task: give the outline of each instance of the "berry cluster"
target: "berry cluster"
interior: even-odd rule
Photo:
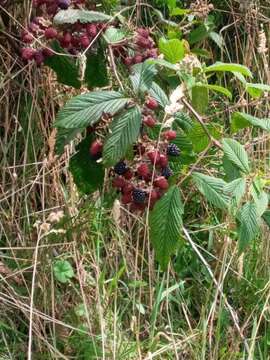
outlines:
[[[120,160],[114,167],[111,172],[113,177],[112,184],[121,194],[121,202],[126,205],[130,205],[130,210],[143,210],[147,207],[153,208],[156,201],[162,196],[169,186],[168,179],[174,174],[169,166],[169,159],[180,155],[180,149],[172,142],[176,137],[176,132],[171,129],[162,131],[157,151],[155,142],[146,135],[143,135],[141,139],[134,149],[135,157],[133,161]],[[158,104],[153,98],[148,97],[145,102],[143,109],[144,112],[148,111],[152,111],[151,115],[144,115],[143,122],[143,126],[153,126],[152,121],[156,124],[153,111],[157,109]],[[102,158],[103,143],[99,140],[95,140],[90,147],[90,157],[95,160]]]
[[[27,30],[22,31],[21,38],[22,42],[28,45],[22,48],[21,53],[22,58],[26,61],[34,60],[37,65],[41,65],[47,57],[52,55],[53,53],[50,47],[50,41],[54,40],[58,40],[62,48],[66,49],[70,54],[75,55],[89,47],[91,43],[106,27],[104,24],[100,23],[83,24],[79,22],[69,26],[65,29],[57,29],[52,26],[52,17],[60,10],[66,9],[70,7],[77,7],[85,4],[85,0],[34,0],[33,5],[38,8],[42,15],[34,18],[29,24]],[[37,39],[44,44],[44,48],[36,48]]]
[[[116,46],[114,50],[114,56],[121,58],[121,60],[125,65],[130,66],[136,64],[141,63],[147,59],[152,58],[157,58],[158,54],[158,50],[155,46],[155,41],[151,38],[149,29],[143,28],[138,28],[133,38],[124,45]]]

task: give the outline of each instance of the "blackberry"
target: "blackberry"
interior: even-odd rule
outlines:
[[[178,145],[173,144],[169,144],[167,148],[167,155],[174,156],[179,156],[180,154],[180,149],[176,146]]]
[[[163,176],[167,179],[171,176],[173,175],[173,174],[172,170],[168,167],[166,167],[162,169],[161,174]]]
[[[141,204],[143,204],[145,202],[146,196],[146,192],[138,188],[137,188],[133,190],[132,195],[134,203]]]
[[[121,161],[119,162],[115,165],[114,170],[116,174],[121,175],[125,174],[128,170],[128,168],[125,162]]]

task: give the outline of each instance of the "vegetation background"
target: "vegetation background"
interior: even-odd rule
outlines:
[[[171,359],[255,359],[270,360],[270,316],[269,309],[270,287],[270,262],[269,229],[265,228],[263,235],[256,240],[245,254],[239,257],[234,243],[225,232],[226,224],[217,222],[215,211],[205,201],[190,200],[189,210],[200,214],[199,221],[185,224],[198,245],[198,254],[187,243],[165,273],[159,271],[147,236],[143,236],[145,225],[141,218],[129,213],[114,213],[97,198],[90,200],[79,196],[67,166],[74,147],[68,148],[61,160],[55,160],[53,151],[55,134],[52,125],[58,108],[77,91],[58,84],[53,73],[45,67],[37,69],[34,64],[25,64],[19,59],[20,42],[17,30],[26,26],[31,10],[31,0],[0,1],[0,133],[0,210],[1,214],[0,247],[0,359]],[[223,51],[207,38],[199,46],[211,53],[210,63],[218,60],[243,64],[252,70],[257,82],[270,84],[269,59],[270,1],[213,0],[216,31],[224,37]],[[269,179],[269,135],[262,131],[252,132],[248,130],[242,133],[242,143],[251,143],[250,156],[264,177]],[[262,117],[269,117],[269,96],[248,102],[242,96],[233,107],[248,112],[251,108]],[[232,107],[215,102],[215,111],[223,122],[227,122]],[[166,13],[166,2],[162,0],[144,1]],[[57,279],[57,270],[71,280],[63,283]],[[264,52],[258,47],[263,34],[267,37]],[[58,269],[55,264],[59,259],[65,268]],[[111,7],[112,1],[104,0],[103,5]],[[182,5],[188,8],[191,2],[187,1]]]

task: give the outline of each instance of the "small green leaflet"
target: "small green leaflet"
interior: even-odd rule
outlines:
[[[246,83],[246,90],[253,98],[257,98],[263,95],[264,92],[270,92],[270,85],[256,83],[254,84],[250,83]]]
[[[74,9],[70,9],[66,10],[61,10],[55,15],[54,20],[53,20],[56,25],[73,24],[79,21],[81,23],[85,23],[106,22],[111,21],[112,17],[103,13],[93,11]]]
[[[196,83],[195,86],[199,88],[205,88],[212,91],[220,93],[224,95],[230,99],[232,99],[232,93],[226,88],[221,86],[208,84],[198,83]]]
[[[224,187],[224,192],[235,199],[236,205],[237,206],[240,202],[242,198],[245,194],[246,190],[246,178],[239,178],[227,183]]]
[[[184,46],[182,41],[178,39],[173,39],[167,40],[164,38],[160,38],[159,43],[159,49],[162,54],[164,54],[166,60],[173,64],[175,64],[184,58],[185,51]]]
[[[103,113],[108,113],[113,115],[123,108],[130,99],[125,97],[121,93],[113,91],[97,91],[79,95],[74,97],[66,103],[64,107],[58,112],[56,119],[55,127],[70,128],[84,128],[95,123],[99,121]]]
[[[165,271],[171,256],[177,249],[180,244],[180,236],[182,228],[182,217],[184,210],[180,195],[180,192],[177,186],[172,186],[156,204],[150,215],[149,223],[150,227],[150,238],[155,251],[156,258],[160,264],[162,269]]]
[[[233,139],[227,138],[228,139],[223,139],[223,149],[224,153],[229,161],[230,161],[236,166],[243,172],[245,173],[249,173],[250,171],[249,165],[248,156],[244,148],[240,143]]]
[[[115,44],[119,42],[125,38],[125,33],[120,29],[118,29],[114,27],[110,27],[105,31],[104,36],[105,40],[110,44]]]
[[[239,221],[238,228],[238,244],[239,252],[242,253],[250,243],[256,237],[259,232],[260,228],[260,218],[257,212],[256,205],[251,202],[247,202],[238,212],[237,217],[238,223]]]
[[[231,124],[232,132],[235,132],[239,130],[247,127],[251,125],[255,126],[267,131],[270,131],[270,118],[265,118],[261,119],[246,113],[240,112],[235,112],[232,117],[232,122]]]
[[[89,194],[101,188],[103,184],[104,178],[104,169],[102,165],[91,158],[89,150],[94,137],[91,135],[86,137],[83,141],[81,141],[77,147],[78,152],[70,159],[69,165],[69,169],[72,174],[75,183],[77,187],[80,192],[85,194]]]
[[[216,62],[216,63],[212,65],[205,68],[204,71],[205,73],[212,72],[237,72],[243,75],[248,77],[252,77],[252,73],[250,71],[246,66],[238,64],[232,63],[228,63]]]
[[[152,63],[146,62],[142,62],[144,63],[137,64],[132,67],[132,72],[130,76],[130,78],[133,88],[136,93],[140,92],[144,92],[148,90],[151,86],[154,78],[157,73],[157,71],[154,64]]]
[[[192,177],[198,190],[203,194],[210,203],[217,207],[221,209],[225,209],[228,207],[229,203],[229,197],[227,193],[225,191],[225,187],[226,183],[224,180],[206,175],[200,173],[194,172]]]
[[[70,263],[66,260],[56,260],[53,266],[53,270],[55,278],[60,282],[63,283],[67,283],[73,276],[74,278],[74,272],[72,267]]]
[[[125,112],[118,117],[114,119],[111,125],[111,131],[105,143],[103,153],[103,161],[106,166],[111,166],[124,157],[129,148],[137,139],[140,131],[141,123],[141,115],[140,108],[136,105]]]

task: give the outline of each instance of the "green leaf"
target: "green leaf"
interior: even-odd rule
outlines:
[[[163,270],[166,270],[170,257],[176,250],[180,244],[180,237],[182,225],[182,216],[184,211],[179,190],[177,186],[172,186],[156,204],[150,215],[149,223],[150,227],[150,238],[154,248],[156,257]]]
[[[224,45],[224,41],[223,37],[219,34],[213,31],[210,31],[208,35],[210,39],[214,41],[220,49],[223,49]]]
[[[70,143],[77,135],[83,131],[83,128],[74,128],[70,129],[62,128],[58,128],[57,131],[56,137],[55,150],[57,155],[61,155],[64,151],[64,147]]]
[[[226,194],[225,189],[226,182],[224,180],[199,173],[195,172],[192,177],[198,189],[206,198],[210,203],[217,207],[221,209],[225,209],[228,207],[229,201],[229,196]]]
[[[106,141],[104,146],[103,157],[104,165],[109,166],[114,165],[118,161],[124,157],[129,148],[137,139],[140,131],[141,123],[141,114],[139,106],[134,106],[113,120],[111,127],[111,132]]]
[[[75,62],[65,50],[60,46],[56,41],[51,44],[51,48],[57,52],[64,55],[54,55],[50,56],[45,59],[44,64],[54,70],[57,76],[57,81],[65,85],[71,86],[75,88],[81,88],[81,83],[79,79],[79,68]]]
[[[238,212],[237,219],[239,223],[238,228],[238,244],[239,252],[242,253],[250,243],[253,239],[254,240],[258,233],[260,228],[260,221],[255,204],[251,202],[247,202]]]
[[[203,24],[199,26],[198,27],[191,31],[188,37],[188,41],[190,45],[194,45],[194,44],[203,40],[207,38],[209,34],[209,27],[204,24]]]
[[[235,112],[232,117],[232,122],[231,124],[232,132],[236,132],[241,129],[245,128],[251,125],[255,126],[267,131],[270,131],[270,118],[265,118],[261,119],[251,115],[241,112]]]
[[[254,200],[256,206],[257,212],[260,215],[258,216],[262,216],[265,211],[267,210],[269,201],[268,194],[264,191],[262,189],[258,189],[254,180],[252,183],[251,189],[251,193]]]
[[[205,68],[204,71],[205,73],[212,72],[221,72],[237,72],[245,76],[252,77],[252,73],[250,71],[246,66],[238,64],[232,63],[228,63],[216,62],[216,63],[212,65]]]
[[[130,79],[132,83],[133,88],[136,93],[140,92],[144,92],[151,88],[152,83],[154,78],[157,73],[157,71],[154,64],[147,62],[142,62],[144,63],[137,64],[133,66],[132,67],[132,72],[130,76]]]
[[[232,94],[228,89],[221,86],[208,84],[198,83],[196,83],[196,87],[206,88],[206,89],[221,93],[222,94],[226,96],[230,99],[232,99]]]
[[[123,94],[113,91],[98,91],[96,92],[92,92],[76,96],[67,102],[63,108],[58,112],[56,119],[55,127],[70,128],[83,128],[89,125],[93,125],[94,123],[98,122],[104,112],[113,115],[123,108],[130,99],[129,98],[125,98]]]
[[[70,159],[69,165],[69,169],[72,174],[75,183],[77,187],[80,192],[85,194],[89,194],[99,189],[103,185],[104,177],[104,169],[102,165],[91,158],[89,151],[91,143],[94,140],[92,135],[85,138],[77,147],[78,152]]]
[[[235,199],[236,205],[238,205],[245,194],[246,190],[246,179],[244,178],[239,178],[227,183],[224,187],[224,192],[226,193]]]
[[[228,139],[223,139],[223,150],[228,159],[229,160],[243,172],[245,173],[249,173],[250,171],[249,165],[248,156],[243,146],[238,142],[236,140],[227,138]]]
[[[176,71],[179,70],[178,66],[171,63],[163,59],[150,59],[146,61],[149,63],[150,63],[158,65],[166,68],[170,70]]]
[[[191,12],[190,11],[189,9],[183,9],[176,7],[171,10],[173,11],[170,11],[170,16],[180,16],[185,15]]]
[[[209,99],[208,93],[208,89],[205,87],[195,85],[195,86],[192,87],[192,104],[194,108],[198,113],[203,114],[205,113],[208,107]]]
[[[188,114],[181,112],[181,113],[179,112],[174,115],[175,116],[174,123],[175,126],[181,128],[185,133],[189,133],[189,131],[191,131],[194,126],[194,123],[190,116]]]
[[[166,94],[163,90],[157,83],[153,82],[152,82],[151,86],[148,90],[149,95],[155,99],[163,108],[167,105],[169,104],[169,100]]]
[[[226,178],[228,181],[232,181],[238,179],[240,176],[241,178],[241,173],[238,167],[237,167],[230,161],[226,155],[224,155],[223,158],[223,168],[225,172],[226,176]]]
[[[107,72],[107,68],[106,59],[103,47],[99,44],[98,47],[96,54],[92,52],[87,54],[87,60],[85,74],[85,83],[86,81],[88,87],[90,88],[97,87],[103,87],[107,85],[108,85],[109,81]]]
[[[267,210],[267,212],[266,210],[262,216],[263,220],[265,221],[269,228],[270,230],[270,210]]]
[[[85,10],[73,9],[69,9],[67,10],[62,10],[58,11],[53,20],[56,25],[75,24],[76,22],[85,23],[99,23],[111,21],[112,17],[106,14],[99,12]]]
[[[208,146],[210,142],[209,138],[202,127],[199,123],[195,123],[193,127],[188,133],[188,137],[189,137],[193,145],[193,150],[198,153],[202,151]],[[210,133],[214,138],[219,139],[221,135],[216,125],[210,124],[206,124],[207,128]]]
[[[266,92],[270,92],[270,85],[262,84],[257,83],[259,84],[246,83],[246,90],[253,98],[257,98],[263,95],[265,91]]]
[[[113,27],[108,27],[104,34],[104,36],[106,41],[110,44],[115,44],[119,42],[125,38],[125,34],[123,31],[123,30]]]
[[[173,39],[167,40],[164,38],[160,38],[159,43],[159,49],[162,54],[164,54],[166,60],[173,64],[177,63],[178,62],[184,58],[185,51],[184,46],[182,41],[178,39]]]
[[[73,269],[71,265],[68,261],[64,260],[59,260],[55,261],[53,268],[54,275],[57,280],[62,283],[67,283],[73,276],[74,278],[74,273]]]

